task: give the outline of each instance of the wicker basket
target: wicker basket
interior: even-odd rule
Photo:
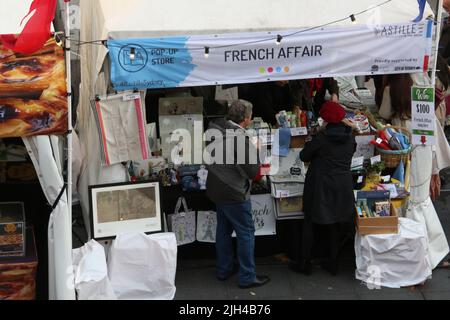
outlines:
[[[408,149],[402,150],[386,150],[376,147],[377,154],[381,155],[381,159],[385,164],[385,168],[396,168],[399,164],[402,159],[404,164],[406,164],[410,156],[411,150],[411,145]],[[388,127],[394,129],[398,132],[400,132],[408,136],[410,142],[411,144],[412,139],[411,133],[403,127],[393,126]],[[385,126],[382,130],[386,128]]]

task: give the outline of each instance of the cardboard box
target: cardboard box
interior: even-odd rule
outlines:
[[[292,136],[291,139],[290,146],[291,150],[293,148],[303,148],[305,145],[306,141],[306,136]]]
[[[11,256],[25,256],[25,221],[24,206],[22,202],[2,202],[0,205],[0,257]]]
[[[391,215],[383,217],[360,217],[357,212],[356,208],[355,206],[356,219],[356,223],[358,234],[362,235],[377,234],[398,234],[398,218],[397,211],[393,204],[390,204],[391,210]]]

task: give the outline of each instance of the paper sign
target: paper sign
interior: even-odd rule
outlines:
[[[127,101],[139,99],[140,98],[140,94],[138,93],[133,93],[131,94],[125,94],[123,97],[123,101]]]
[[[270,194],[264,194],[262,195],[251,195],[252,211],[252,216],[255,228],[255,236],[261,236],[276,235],[276,226],[275,211],[273,199]],[[232,237],[236,236],[235,232],[233,232]]]
[[[371,165],[373,165],[377,163],[381,162],[381,155],[376,155],[378,156],[373,157],[370,159]]]
[[[435,97],[434,88],[430,87],[412,87],[411,91],[412,97],[412,110],[411,114],[412,142],[413,145],[435,145],[435,123],[436,125],[434,103]]]
[[[276,195],[277,198],[285,198],[289,197],[290,194],[288,190],[277,190]]]
[[[359,167],[363,166],[364,161],[364,157],[357,157],[352,159],[351,168]]]
[[[186,114],[181,116],[187,121],[194,121],[196,118],[196,116],[191,114]]]
[[[303,136],[308,134],[307,127],[298,127],[294,128],[291,128],[291,136]]]
[[[371,142],[370,141],[375,139],[375,135],[356,135],[355,138],[357,145],[357,146],[356,150],[354,154],[355,159],[357,157],[364,157],[364,159],[369,159],[374,156],[374,145],[369,143]]]
[[[357,183],[362,183],[363,181],[363,176],[359,176],[357,180]]]

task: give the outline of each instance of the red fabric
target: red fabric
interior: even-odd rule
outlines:
[[[49,38],[51,37],[51,31],[50,27],[55,15],[56,7],[56,0],[34,0],[31,5],[28,13],[21,22],[34,11],[33,15],[26,24],[21,34],[17,37],[14,35],[2,35],[1,39],[5,47],[19,53],[26,54],[31,54],[41,49]]]
[[[450,95],[447,95],[445,98],[446,102],[446,106],[447,106],[446,110],[446,114],[447,116],[450,115]]]
[[[308,79],[309,85],[311,91],[310,92],[310,96],[313,97],[315,96],[315,93],[319,92],[323,86],[323,84],[324,80],[319,78],[317,79]]]
[[[344,118],[346,113],[342,106],[339,104],[335,102],[327,101],[322,106],[320,110],[320,115],[325,122],[330,123],[337,123],[341,122]]]
[[[435,88],[435,111],[441,103],[445,97],[445,93],[441,89],[437,88]]]
[[[264,175],[268,175],[270,171],[270,164],[261,164],[258,172],[256,176],[254,177],[253,182],[257,182],[261,180],[262,179]]]

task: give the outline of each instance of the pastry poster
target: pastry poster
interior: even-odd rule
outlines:
[[[0,41],[0,138],[55,134],[59,134],[67,132],[68,110],[64,50],[51,38],[42,49],[32,55],[16,54],[10,50],[5,48]]]

